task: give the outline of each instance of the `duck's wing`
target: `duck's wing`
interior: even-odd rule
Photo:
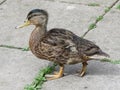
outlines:
[[[74,39],[75,43],[77,43],[77,47],[79,51],[79,52],[83,52],[86,56],[99,55],[109,57],[109,55],[102,51],[99,47],[100,46],[98,46],[94,43],[93,42],[82,38],[77,36],[75,36]]]
[[[78,57],[78,51],[76,46],[74,42],[73,43],[73,38],[74,34],[72,32],[62,29],[53,29],[49,31],[48,31],[45,37],[41,40],[41,44],[40,49],[41,47],[41,52],[47,57],[50,59],[53,59],[51,58],[55,59],[55,57],[58,61],[62,62],[65,62],[67,60],[71,57]]]

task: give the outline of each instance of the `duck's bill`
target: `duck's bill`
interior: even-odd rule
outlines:
[[[30,21],[26,20],[28,21],[23,22],[25,23],[19,26],[15,27],[16,29],[26,27],[24,26],[29,26],[31,24]]]

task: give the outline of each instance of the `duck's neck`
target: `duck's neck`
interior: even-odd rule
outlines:
[[[34,32],[38,32],[35,34],[41,36],[38,38],[42,37],[40,38],[44,37],[47,31],[46,28],[46,26],[36,26],[34,30]]]
[[[37,40],[41,40],[45,35],[47,31],[45,26],[36,26],[31,35],[33,38],[33,39]]]
[[[35,46],[40,43],[41,39],[45,36],[47,31],[45,26],[36,26],[34,30],[32,31],[29,42],[30,47],[31,47]]]

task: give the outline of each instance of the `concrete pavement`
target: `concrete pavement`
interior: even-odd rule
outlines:
[[[48,29],[54,28],[55,27],[68,29],[72,31],[76,34],[80,36],[84,34],[87,30],[90,24],[94,22],[98,16],[102,15],[103,14],[105,9],[114,3],[117,0],[8,0],[1,5],[0,6],[0,44],[12,45],[20,47],[24,47],[28,46],[28,42],[29,38],[31,32],[34,27],[32,26],[17,30],[14,27],[22,23],[25,19],[27,14],[30,10],[35,8],[39,8],[47,10],[49,14],[49,18]],[[116,65],[108,63],[102,63],[98,61],[91,61],[88,66],[87,75],[84,77],[78,77],[75,72],[81,68],[81,64],[66,66],[65,71],[68,74],[64,77],[56,80],[49,81],[44,83],[42,90],[120,90],[120,64]],[[31,83],[38,72],[41,69],[47,66],[49,63],[48,61],[37,59],[30,51],[26,51],[28,52],[12,49],[8,49],[0,47],[0,67],[1,65],[0,72],[0,90],[23,90],[24,86]],[[120,29],[120,19],[119,21],[120,15],[120,10],[116,9],[117,5],[120,5],[120,0],[104,17],[101,21],[97,23],[97,27],[93,30],[92,30],[87,34],[85,38],[90,40],[94,42],[98,45],[106,52],[110,55],[113,60],[118,59],[120,59]],[[95,3],[101,5],[99,6],[89,6],[87,5],[92,3]],[[0,0],[1,3],[2,0]]]

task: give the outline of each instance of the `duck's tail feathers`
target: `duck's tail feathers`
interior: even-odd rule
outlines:
[[[88,59],[93,60],[100,60],[106,58],[110,58],[110,56],[106,53],[101,50],[95,55],[89,57],[91,58]]]
[[[98,55],[107,57],[111,57],[109,55],[101,50],[98,50],[100,51],[96,54]]]

